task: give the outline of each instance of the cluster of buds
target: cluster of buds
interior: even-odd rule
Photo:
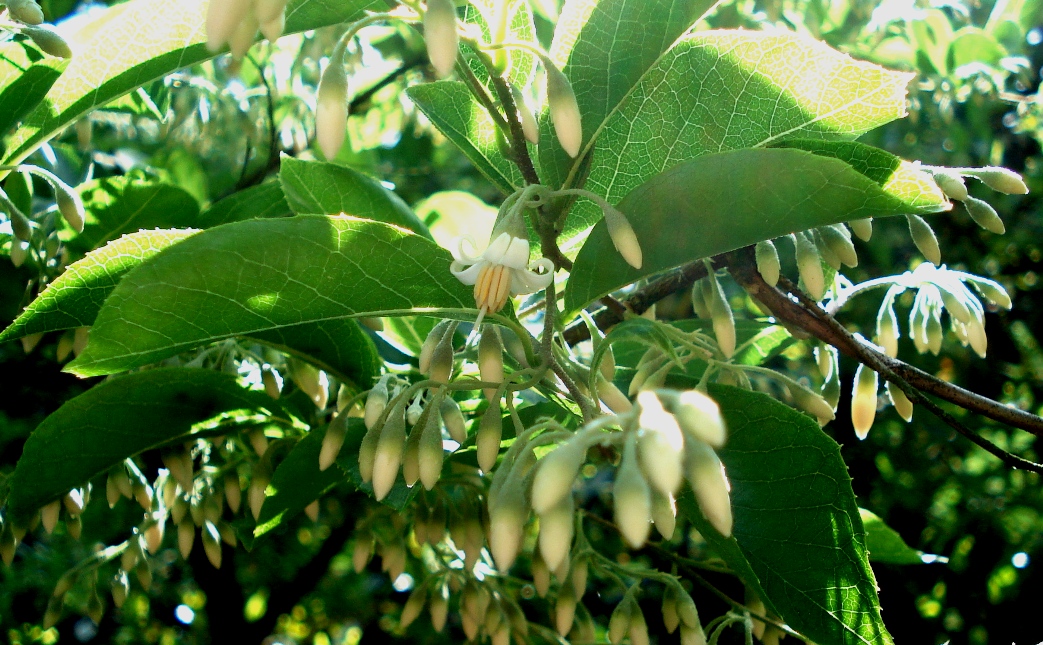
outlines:
[[[707,277],[696,281],[693,285],[692,292],[692,304],[697,316],[711,321],[719,349],[725,358],[731,358],[736,348],[736,333],[734,317],[722,287],[711,265],[707,261]],[[670,369],[668,364],[665,369]]]
[[[73,55],[68,43],[52,28],[44,23],[44,13],[36,0],[5,0],[0,6],[6,5],[6,12],[8,17],[20,24],[14,27],[18,32],[29,38],[44,52],[55,57],[69,58]]]
[[[21,266],[29,256],[30,250],[35,249],[41,259],[55,258],[61,255],[61,248],[57,232],[40,230],[38,223],[27,214],[22,212],[4,191],[0,188],[0,211],[8,215],[13,235],[10,248],[10,259],[16,267]],[[17,169],[20,173],[16,177],[27,185],[31,185],[30,175],[34,175],[44,180],[53,190],[56,208],[71,229],[77,233],[83,232],[86,215],[82,200],[74,189],[51,172],[33,165],[20,165]],[[23,347],[28,342],[23,339]]]
[[[1004,234],[1005,226],[995,210],[986,202],[969,195],[964,179],[968,176],[977,178],[993,190],[1006,194],[1028,194],[1028,189],[1021,177],[1017,173],[1001,167],[967,168],[954,168],[929,167],[924,168],[932,177],[945,196],[952,200],[962,202],[973,221],[984,229],[997,234]],[[940,260],[932,260],[928,257],[934,264],[939,264]]]
[[[512,595],[487,582],[452,574],[431,577],[423,584],[414,589],[404,605],[400,617],[400,629],[405,629],[418,618],[426,606],[429,611],[432,626],[436,632],[442,632],[448,619],[450,594],[458,594],[460,623],[468,640],[475,641],[481,637],[487,637],[495,645],[509,645],[513,636],[521,642],[527,642],[529,627],[523,612]]]
[[[210,0],[206,22],[207,47],[212,52],[219,52],[227,43],[234,58],[238,60],[243,58],[256,39],[259,31],[270,41],[274,42],[281,36],[285,27],[285,10],[288,0]]]

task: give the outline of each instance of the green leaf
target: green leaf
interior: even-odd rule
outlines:
[[[860,508],[860,516],[866,532],[866,541],[870,561],[899,565],[923,564],[927,562],[944,562],[948,560],[940,556],[926,555],[922,552],[909,547],[898,533],[884,522],[881,518],[870,511]]]
[[[24,159],[41,144],[63,128],[88,112],[171,72],[209,59],[214,56],[205,46],[205,25],[207,0],[134,0],[110,8],[98,19],[88,24],[68,39],[75,55],[62,75],[51,88],[42,104],[29,114],[24,123],[11,137],[4,164],[14,164]],[[375,0],[296,0],[287,7],[285,33],[295,33],[344,22],[359,17],[364,10],[378,10],[387,6]]]
[[[406,90],[408,96],[436,127],[465,154],[480,172],[484,175],[506,195],[510,194],[525,183],[520,172],[502,153],[497,143],[497,127],[487,112],[470,93],[464,83],[452,81],[440,81],[413,86]]]
[[[607,121],[629,98],[632,91],[682,33],[714,6],[713,0],[569,0],[563,7],[556,26],[550,56],[570,81],[576,96],[583,122],[583,140],[587,142],[596,137]],[[558,144],[546,111],[541,119],[539,157],[541,180],[554,188],[563,185],[576,162]]]
[[[0,135],[4,134],[40,102],[68,64],[68,60],[47,56],[25,43],[11,41],[0,44]]]
[[[288,352],[300,355],[321,368],[336,375],[340,379],[349,381],[363,388],[368,388],[379,374],[381,363],[374,341],[355,320],[346,318],[314,321],[289,326],[258,330],[244,335]]]
[[[428,230],[404,201],[377,181],[345,166],[329,163],[299,160],[284,156],[281,163],[280,183],[290,208],[297,214],[317,214],[326,215],[344,213],[357,217],[401,226],[426,237],[430,237]]]
[[[27,440],[11,480],[9,511],[23,522],[40,507],[134,455],[178,441],[183,441],[199,429],[195,425],[220,415],[236,413],[253,414],[270,412],[279,409],[263,392],[244,389],[232,375],[201,369],[163,368],[126,375],[105,381],[66,403],[42,422]]]
[[[80,376],[107,374],[145,365],[210,342],[238,335],[253,336],[301,325],[315,325],[354,317],[412,314],[418,310],[474,309],[472,292],[449,273],[450,254],[427,239],[386,224],[344,216],[299,216],[291,218],[237,222],[208,230],[166,250],[125,277],[105,303],[94,324],[88,348],[66,369]]]
[[[350,466],[350,460],[358,460],[358,449],[366,430],[361,419],[348,419],[349,427],[337,461],[324,471],[320,471],[318,466],[322,443],[326,433],[326,428],[311,431],[297,443],[273,473],[269,487],[272,492],[263,503],[254,533],[255,538],[271,531],[290,518],[304,510],[304,508],[340,483],[347,480],[345,466]]]
[[[273,218],[291,216],[293,212],[286,200],[281,185],[277,182],[268,182],[239,191],[215,203],[199,216],[199,227],[208,228],[232,222],[253,219]]]
[[[900,165],[883,186],[839,159],[816,155],[800,150],[775,148],[739,150],[703,156],[665,171],[630,193],[618,206],[628,216],[644,254],[645,264],[639,271],[626,264],[615,250],[603,222],[596,225],[578,256],[565,292],[566,309],[573,311],[611,291],[646,276],[696,260],[797,231],[866,217],[913,213],[929,213],[951,208],[933,181],[906,164]]]
[[[949,46],[947,62],[954,75],[958,77],[969,77],[986,69],[999,67],[1001,60],[1008,55],[1006,50],[991,35],[975,27],[964,27],[958,31]]]
[[[537,41],[532,12],[528,0],[470,0],[465,8],[464,22],[478,28],[482,42],[491,43],[501,41],[536,43]],[[536,69],[535,58],[530,52],[519,49],[508,49],[503,52],[505,75],[509,82],[520,88],[526,87],[531,81]],[[496,23],[501,16],[500,11],[507,11],[506,29],[501,38],[494,37],[491,31],[490,25]],[[483,82],[488,83],[488,72],[480,62],[473,58],[468,58],[466,62]]]
[[[906,85],[912,77],[850,58],[817,41],[791,34],[743,31],[710,31],[686,35],[649,70],[587,144],[593,155],[585,187],[614,204],[650,178],[674,166],[708,154],[763,146],[793,138],[851,139],[905,114]],[[587,200],[579,200],[570,213],[565,236],[579,234],[600,219],[600,210]],[[580,168],[574,165],[565,184],[571,186],[582,180]]]
[[[73,250],[83,254],[123,235],[146,229],[173,228],[192,228],[198,226],[199,206],[195,199],[188,193],[175,185],[160,183],[140,175],[103,178],[76,187],[83,201],[86,212],[84,230],[78,234],[66,227],[61,236]]]
[[[0,336],[0,343],[32,334],[92,325],[105,300],[125,274],[164,249],[198,232],[189,230],[160,230],[156,231],[143,231],[125,236],[91,253],[71,265],[36,298]]]
[[[875,580],[868,562],[865,534],[848,473],[838,445],[820,430],[813,420],[764,394],[723,386],[711,386],[710,393],[720,406],[729,431],[728,443],[719,453],[730,481],[734,522],[734,539],[775,610],[792,627],[817,643],[883,645],[893,642],[882,621]]]

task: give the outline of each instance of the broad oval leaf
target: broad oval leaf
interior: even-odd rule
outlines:
[[[870,561],[888,564],[901,565],[921,564],[937,562],[947,562],[947,558],[916,550],[907,545],[899,533],[886,524],[880,517],[864,508],[860,508],[859,512],[866,532],[866,540]]]
[[[903,164],[894,169],[894,193],[889,179],[882,185],[841,160],[794,149],[773,148],[740,150],[702,156],[654,177],[630,193],[618,206],[628,216],[644,254],[645,264],[639,271],[626,264],[616,252],[603,222],[595,226],[576,260],[565,294],[566,309],[573,311],[611,291],[646,276],[689,262],[797,231],[872,216],[937,212],[951,207],[931,181],[910,179],[916,174]],[[910,193],[909,186],[923,186],[924,192]]]
[[[244,389],[232,375],[202,369],[164,368],[125,375],[105,381],[66,403],[43,421],[29,437],[11,479],[9,510],[17,521],[24,521],[40,507],[127,459],[144,451],[187,439],[192,433],[195,425],[223,414],[242,412],[250,415],[278,411],[278,407],[264,392]]]
[[[693,509],[695,502],[689,494],[681,498],[682,506],[701,531],[745,582],[751,573],[756,576],[752,586],[785,622],[814,642],[850,645],[886,645],[893,642],[881,619],[875,579],[869,565],[864,528],[839,445],[822,432],[812,419],[765,395],[725,386],[710,386],[710,394],[719,404],[729,432],[728,443],[719,453],[730,481],[734,522],[733,538],[723,539]]]
[[[322,332],[325,322],[358,317],[411,314],[426,310],[475,308],[471,292],[449,273],[450,255],[431,241],[394,226],[346,216],[305,216],[279,219],[242,221],[206,230],[156,256],[125,277],[98,313],[87,349],[65,369],[81,376],[107,374],[145,365],[210,342],[238,335],[276,334],[290,326],[309,325]]]
[[[352,169],[338,164],[313,161],[305,161],[283,156],[279,176],[284,195],[291,209],[298,214],[344,214],[400,226],[426,237],[430,237],[427,227],[419,220],[414,212],[402,199],[375,180]]]
[[[44,102],[28,115],[23,125],[11,137],[3,163],[13,164],[25,159],[31,152],[61,129],[86,113],[175,70],[201,62],[215,56],[205,46],[205,25],[208,0],[133,0],[110,8],[98,19],[88,24],[69,39],[75,55],[63,74],[46,95]],[[366,10],[378,10],[386,4],[373,0],[295,0],[287,7],[285,33],[295,33],[344,22],[359,16]]]
[[[4,134],[38,104],[62,73],[69,60],[46,56],[26,43],[9,41],[0,45],[0,137]]]
[[[157,230],[139,232],[126,235],[72,264],[37,297],[0,336],[0,343],[33,334],[92,325],[106,298],[128,272],[162,250],[198,232],[193,230]]]
[[[465,154],[477,169],[507,196],[525,183],[517,167],[503,155],[497,143],[496,125],[486,111],[473,96],[464,83],[453,81],[440,81],[413,86],[406,90],[408,96],[436,127]]]
[[[711,31],[686,35],[646,73],[585,145],[592,155],[585,187],[615,203],[643,182],[675,165],[708,154],[767,145],[792,138],[851,138],[904,115],[906,87],[912,76],[853,59],[815,40],[792,34],[739,31]],[[570,213],[565,235],[578,235],[601,217],[597,207],[580,199]],[[579,184],[585,173],[577,161],[564,183],[567,187]]]
[[[236,192],[214,203],[199,216],[199,224],[200,228],[208,228],[228,223],[250,219],[276,218],[290,216],[294,214],[286,200],[281,185],[277,182],[271,181]]]

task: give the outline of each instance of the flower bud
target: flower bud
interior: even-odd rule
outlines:
[[[858,259],[856,250],[850,238],[850,234],[842,224],[822,227],[817,229],[825,243],[836,256],[841,263],[850,267],[854,267],[858,265]]]
[[[612,383],[599,373],[597,376],[598,390],[598,395],[601,401],[613,412],[617,414],[622,414],[630,411],[633,406],[629,399]]]
[[[777,250],[774,244],[769,240],[765,240],[757,243],[755,247],[755,253],[756,263],[758,270],[765,282],[774,287],[778,282],[780,275],[781,265]]]
[[[222,548],[220,535],[215,525],[211,521],[206,521],[201,529],[201,535],[204,551],[207,558],[214,568],[220,569],[222,562]]]
[[[723,465],[714,451],[708,445],[695,441],[686,441],[685,449],[687,477],[703,515],[723,537],[730,537],[733,524],[733,518],[730,504],[729,489]]]
[[[1006,194],[1026,194],[1030,191],[1019,174],[1003,167],[985,167],[974,171],[971,173],[992,189],[998,192]]]
[[[57,499],[41,507],[41,522],[44,529],[47,534],[53,533],[59,519],[61,508],[61,500]]]
[[[864,440],[872,426],[876,414],[877,402],[878,374],[860,363],[855,374],[851,408],[852,423],[858,438]]]
[[[716,448],[723,446],[726,439],[726,431],[719,407],[715,401],[701,391],[695,390],[688,390],[680,393],[675,399],[668,398],[666,402],[674,414],[680,427],[694,438]]]
[[[422,392],[418,392],[414,397],[411,403],[406,410],[406,421],[409,426],[416,426],[418,423],[424,411],[424,397]]]
[[[668,540],[672,538],[676,527],[676,505],[673,495],[665,495],[658,490],[652,489],[652,496],[651,515],[654,526],[663,538]]]
[[[225,474],[223,485],[224,495],[226,503],[233,514],[238,513],[241,502],[241,491],[239,477],[236,472],[232,471]]]
[[[274,400],[278,400],[281,395],[281,389],[274,373],[269,369],[263,369],[261,375],[264,388],[267,395]]]
[[[893,308],[893,298],[887,297],[879,310],[876,322],[876,343],[882,347],[885,354],[890,357],[896,357],[898,352],[898,323],[896,315]]]
[[[364,415],[364,423],[368,431],[372,430],[377,423],[384,411],[388,402],[387,375],[384,375],[370,391],[366,399]]]
[[[448,383],[452,377],[454,357],[453,341],[455,329],[455,325],[450,325],[432,351],[429,366],[429,376],[432,380],[443,383]]]
[[[9,257],[14,267],[21,267],[28,257],[29,242],[12,239],[10,244]],[[41,333],[28,336],[22,338],[23,349],[28,345],[26,338],[34,338],[37,342],[44,335]],[[28,354],[33,346],[35,348],[35,341],[29,349],[25,350]]]
[[[247,16],[251,8],[252,0],[210,0],[206,22],[207,48],[212,52],[216,53],[229,41],[236,29]]]
[[[540,552],[549,569],[557,570],[566,559],[572,543],[574,530],[574,503],[571,495],[566,495],[559,503],[546,512],[539,515],[539,536]]]
[[[983,323],[975,317],[966,326],[968,342],[973,350],[982,358],[986,358],[987,342],[987,335]]]
[[[651,376],[659,370],[663,364],[668,362],[670,358],[661,348],[656,345],[652,345],[642,356],[638,361],[634,375],[631,380],[628,389],[628,395],[633,396],[647,388],[647,382]],[[610,380],[606,374],[605,376],[606,380]]]
[[[629,265],[639,270],[643,263],[642,251],[633,228],[624,214],[618,210],[606,204],[601,208],[611,240],[615,248]]]
[[[707,277],[711,290],[711,299],[708,300],[715,337],[722,352],[726,358],[730,358],[734,353],[736,345],[736,335],[734,319],[731,308],[719,283],[715,274],[711,271]]]
[[[571,496],[572,486],[586,458],[588,446],[580,437],[575,437],[559,445],[540,460],[532,482],[531,502],[533,510],[539,515],[547,513],[566,498]]]
[[[789,387],[791,393],[797,406],[818,419],[820,424],[824,425],[835,418],[834,405],[829,402],[825,397],[803,387],[798,383]],[[827,384],[830,380],[831,379],[827,379]]]
[[[928,313],[926,320],[925,327],[926,340],[928,348],[932,354],[937,355],[940,351],[943,338],[943,331],[940,316],[941,311],[939,306],[933,306]]]
[[[243,59],[256,40],[259,27],[259,23],[251,11],[243,19],[237,26],[229,38],[229,44],[230,52],[233,58],[238,61]]]
[[[426,490],[432,490],[440,478],[444,459],[444,454],[440,424],[439,412],[432,403],[428,418],[423,428],[418,449],[419,455],[419,474],[420,480]]]
[[[326,159],[334,159],[343,144],[346,134],[346,124],[348,116],[348,82],[344,59],[345,43],[339,42],[334,49],[328,63],[321,76],[317,92],[316,111],[316,139]]]
[[[44,630],[49,630],[57,624],[61,618],[63,604],[63,600],[53,596],[48,602],[42,621],[42,626]]]
[[[675,417],[665,410],[656,394],[650,391],[644,391],[638,395],[637,401],[640,409],[637,449],[641,465],[646,478],[660,493],[667,496],[675,494],[679,489],[683,479],[682,465],[684,437]]]
[[[322,442],[319,458],[319,470],[324,471],[330,467],[335,461],[343,445],[347,429],[347,415],[342,413],[337,413],[333,417],[328,426]]]
[[[478,364],[481,381],[500,384],[504,382],[503,346],[496,327],[488,324],[481,336],[478,349]],[[489,401],[498,400],[497,393],[497,388],[484,388],[484,394]]]
[[[356,534],[356,540],[353,547],[352,556],[353,569],[356,573],[360,573],[365,569],[373,555],[374,543],[372,535],[367,531],[358,531]]]
[[[29,25],[40,25],[44,20],[44,15],[40,7],[35,0],[7,0],[6,3],[9,15],[14,19]]]
[[[582,124],[577,100],[571,84],[565,75],[547,58],[541,57],[546,72],[547,96],[551,116],[557,138],[561,146],[570,157],[576,158],[580,151],[583,139]]]
[[[195,524],[190,520],[186,518],[177,524],[177,535],[179,552],[186,561],[188,559],[194,544],[195,534]]]
[[[915,245],[928,261],[936,265],[941,265],[941,257],[940,250],[937,238],[933,230],[927,222],[922,217],[915,215],[907,215],[907,220],[910,232]]]
[[[614,645],[620,645],[629,628],[631,620],[637,606],[632,596],[628,594],[623,599],[616,607],[613,611],[610,617],[608,634],[610,642]]]
[[[820,229],[812,229],[806,233],[811,237],[820,256],[825,263],[833,269],[839,271],[842,263],[837,255],[823,237]]]
[[[56,201],[59,211],[70,227],[79,234],[83,231],[85,219],[85,212],[84,207],[80,198],[71,187],[61,182],[54,181],[53,184]]]
[[[502,416],[498,397],[482,416],[476,438],[477,455],[479,466],[483,472],[490,473],[495,465],[498,456],[502,434]]]
[[[144,536],[148,552],[153,555],[157,554],[161,547],[165,531],[165,517],[158,512],[149,515],[153,521],[144,531]]]
[[[663,619],[664,625],[669,633],[676,631],[680,624],[680,618],[677,611],[677,602],[676,597],[677,593],[672,584],[666,584],[662,599],[661,611]]]
[[[570,585],[563,585],[559,590],[557,599],[555,605],[555,624],[558,634],[562,636],[566,636],[572,628],[575,616],[577,601],[574,590]]]
[[[255,520],[259,519],[260,511],[267,496],[266,490],[270,482],[270,473],[264,466],[258,465],[254,469],[248,491],[248,505]]]
[[[21,28],[22,33],[31,38],[40,49],[51,56],[68,59],[72,57],[73,53],[67,42],[55,31],[47,26],[30,26]]]
[[[710,292],[705,288],[708,283],[704,277],[694,282],[692,287],[691,296],[693,311],[699,319],[710,319],[711,316],[709,302],[706,296]]]
[[[514,101],[517,109],[517,115],[525,137],[528,142],[534,145],[539,144],[539,129],[536,120],[523,95],[516,87],[511,86]]]
[[[254,0],[254,12],[258,20],[263,23],[274,20],[284,13],[288,0]]]
[[[638,464],[636,448],[636,439],[632,434],[627,440],[613,486],[613,505],[616,524],[627,543],[633,548],[641,548],[647,540],[650,531],[651,509],[651,492]]]
[[[443,631],[447,620],[449,606],[445,588],[433,594],[430,600],[429,606],[429,610],[432,626],[435,632],[439,633]]]
[[[422,585],[418,585],[412,592],[404,606],[399,620],[400,629],[405,629],[415,621],[421,613],[427,601],[427,589]]]
[[[424,35],[429,58],[435,70],[438,77],[444,79],[451,75],[457,58],[459,45],[457,27],[457,18],[455,6],[452,0],[428,0],[423,22],[424,26]]]
[[[520,481],[511,481],[504,486],[494,506],[490,501],[489,514],[489,550],[498,569],[505,573],[509,570],[521,549],[525,523],[528,518],[528,510]]]
[[[893,383],[889,381],[885,385],[886,391],[897,413],[907,422],[911,421],[914,409],[913,404],[902,389]]]
[[[853,233],[861,240],[867,242],[871,239],[873,229],[872,222],[872,218],[865,218],[847,222]]]
[[[249,431],[247,435],[250,444],[256,454],[260,457],[262,456],[267,452],[269,444],[263,428],[256,428]]]
[[[994,281],[975,276],[970,281],[986,300],[999,307],[1009,310],[1012,308],[1012,302],[1010,297],[1002,285]]]
[[[467,440],[467,434],[464,416],[457,402],[447,395],[442,401],[440,405],[440,409],[442,420],[451,439],[462,446]]]
[[[372,482],[375,500],[381,501],[385,498],[392,488],[397,477],[406,443],[404,406],[400,403],[390,413],[386,422],[381,430],[376,444],[372,472]],[[360,449],[360,465],[362,456]]]
[[[129,594],[129,580],[125,572],[119,570],[113,578],[111,584],[111,592],[114,604],[117,608],[121,608]]]
[[[985,201],[971,197],[967,197],[964,201],[964,205],[973,221],[982,228],[996,234],[1001,235],[1005,233],[1005,227],[1001,219],[993,207]]]
[[[531,566],[531,575],[537,595],[541,598],[546,597],[551,584],[551,572],[548,566],[544,560],[538,548],[534,551]]]
[[[962,178],[959,174],[954,173],[943,170],[932,170],[930,173],[938,186],[947,198],[954,200],[961,201],[965,200],[968,196],[967,188]]]
[[[826,287],[824,275],[819,254],[813,242],[806,233],[798,232],[796,236],[796,257],[799,274],[809,295],[815,300],[821,300],[825,293]]]

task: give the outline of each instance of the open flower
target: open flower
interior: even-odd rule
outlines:
[[[553,279],[554,266],[550,259],[542,258],[535,262],[533,269],[529,268],[529,243],[527,239],[514,236],[510,232],[504,231],[495,236],[484,252],[477,256],[470,255],[464,248],[465,241],[476,251],[477,247],[470,235],[459,238],[454,260],[449,270],[465,285],[474,285],[474,296],[481,315],[498,312],[506,303],[508,296],[534,292],[547,287]]]

